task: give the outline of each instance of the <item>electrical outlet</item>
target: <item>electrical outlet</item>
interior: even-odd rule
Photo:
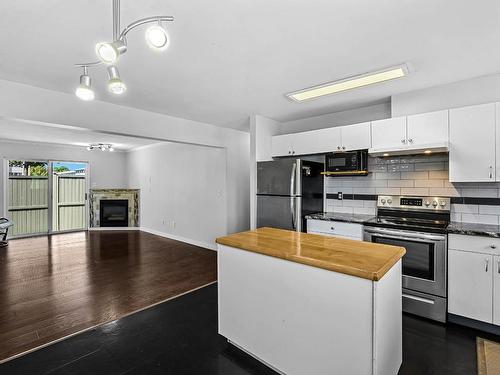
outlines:
[[[338,200],[343,200],[343,193],[341,192],[336,193],[338,194]]]

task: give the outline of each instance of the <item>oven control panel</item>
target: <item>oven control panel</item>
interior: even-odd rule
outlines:
[[[435,210],[450,211],[450,198],[446,197],[424,197],[402,196],[387,196],[378,196],[377,207],[380,208],[411,209],[420,210]]]

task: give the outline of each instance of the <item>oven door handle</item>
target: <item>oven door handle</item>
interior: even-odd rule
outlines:
[[[447,238],[444,236],[435,235],[420,233],[414,233],[388,230],[384,229],[371,229],[373,228],[367,229],[365,227],[364,232],[372,234],[384,235],[382,236],[398,239],[415,239],[435,241],[443,241]]]

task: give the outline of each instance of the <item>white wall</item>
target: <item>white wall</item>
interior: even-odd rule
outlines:
[[[162,140],[220,147],[226,149],[227,191],[226,197],[228,226],[228,232],[231,233],[248,229],[250,224],[249,177],[250,133],[218,127],[208,124],[99,101],[83,102],[73,95],[8,81],[0,80],[0,116],[11,118],[74,126],[100,131],[136,136],[144,136]],[[180,168],[186,167],[183,163]]]
[[[123,188],[127,186],[126,153],[121,152],[105,153],[98,151],[89,151],[81,147],[68,146],[39,143],[7,141],[0,140],[0,159],[25,159],[63,161],[81,161],[88,162],[90,166],[90,179],[92,187],[101,188]],[[3,192],[4,180],[3,161],[0,166],[0,192]],[[3,213],[3,199],[0,199],[0,214]]]
[[[392,96],[392,117],[428,112],[444,109],[500,101],[500,74],[495,74],[457,82]]]
[[[128,187],[141,189],[140,212],[141,228],[151,232],[198,245],[215,249],[215,238],[227,234],[226,195],[226,151],[222,148],[208,147],[170,143],[145,147],[127,154],[129,174]]]
[[[281,123],[280,134],[286,134],[319,129],[337,126],[341,126],[387,118],[391,117],[391,107],[390,102],[375,105],[362,107],[350,110],[343,111],[312,117],[291,121]]]
[[[281,125],[279,122],[259,115],[254,115],[250,117],[250,225],[251,229],[256,229],[256,200],[257,178],[256,174],[257,170],[257,162],[261,161],[272,160],[271,145],[271,137],[280,133]]]

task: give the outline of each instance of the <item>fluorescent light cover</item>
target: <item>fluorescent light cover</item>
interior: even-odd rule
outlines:
[[[360,75],[337,81],[299,91],[287,94],[286,96],[295,101],[303,101],[317,98],[323,96],[357,88],[403,77],[409,73],[406,64],[398,66],[389,68],[375,72]]]

